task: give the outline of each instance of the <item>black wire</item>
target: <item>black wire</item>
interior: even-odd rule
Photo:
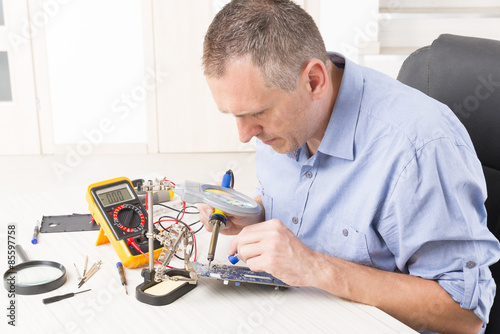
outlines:
[[[174,220],[178,223],[180,223],[184,225],[189,230],[190,234],[190,238],[192,242],[192,247],[189,253],[189,258],[191,257],[194,251],[194,234],[199,231],[199,230],[195,232],[190,229],[190,225],[188,225],[184,222],[173,217],[167,216],[162,216],[158,219],[157,223],[165,230],[167,229],[162,224],[161,220],[165,218],[166,219],[170,219]],[[182,258],[176,254],[174,254],[175,257],[181,260],[184,260],[184,258]],[[198,222],[193,223],[194,224]]]
[[[204,227],[204,226],[205,225],[201,224],[201,227],[197,230],[193,232],[195,234],[202,230]],[[192,226],[198,223],[201,223],[201,221],[199,221],[199,220],[189,225],[190,226]]]
[[[199,220],[190,224],[189,225],[175,217],[165,215],[160,217],[157,221],[157,222],[161,227],[164,230],[168,229],[167,228],[163,226],[161,220],[166,219],[173,220],[177,223],[180,223],[187,227],[190,233],[190,238],[192,242],[191,250],[190,250],[189,254],[189,258],[191,257],[194,251],[194,235],[203,229],[204,225],[202,223],[202,225],[199,229],[195,231],[189,227],[202,222]],[[174,254],[175,257],[179,259],[184,261],[184,258],[176,254]]]
[[[194,240],[195,236],[194,235],[203,229],[204,225],[202,224],[198,230],[194,231],[189,227],[202,222],[199,220],[194,222],[189,225],[179,219],[181,215],[190,214],[200,214],[196,207],[192,205],[186,206],[181,210],[162,204],[158,203],[153,205],[158,205],[164,207],[177,213],[177,217],[170,216],[166,215],[160,217],[157,221],[163,230],[166,230],[161,221],[161,220],[166,219],[173,220],[177,223],[180,223],[187,227],[190,233],[191,245],[191,249],[189,253],[189,257],[190,259],[194,251]],[[186,259],[176,254],[174,254],[175,257],[183,261]],[[197,209],[193,212],[186,211],[189,209]],[[232,184],[234,182],[233,175],[231,179]],[[230,172],[232,175],[232,171],[230,170],[226,173]]]
[[[164,215],[166,216],[161,216],[157,221],[157,223],[165,230],[169,228],[164,227],[161,221],[161,220],[166,219],[175,221],[177,223],[181,223],[186,225],[186,223],[182,221],[175,217]]]
[[[183,211],[183,210],[176,209],[172,207],[166,206],[168,205],[161,204],[157,203],[159,204],[155,204],[153,205],[158,205],[166,208],[176,212],[182,213]],[[184,210],[185,214],[199,214],[199,211],[191,212],[185,211]],[[186,210],[188,209],[195,208],[196,210],[196,206],[192,206],[186,206]]]

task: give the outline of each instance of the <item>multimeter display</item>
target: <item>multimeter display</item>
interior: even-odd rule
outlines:
[[[101,189],[100,191],[96,191],[96,193],[99,198],[101,202],[104,206],[109,206],[113,204],[120,203],[132,199],[132,195],[130,191],[126,185],[121,185],[110,188],[112,189]]]
[[[91,192],[97,205],[101,210],[105,218],[108,222],[114,235],[117,240],[122,240],[133,236],[144,229],[147,219],[145,215],[145,209],[128,182],[124,181],[113,184],[94,188]]]

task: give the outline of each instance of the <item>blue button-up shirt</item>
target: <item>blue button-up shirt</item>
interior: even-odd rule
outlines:
[[[331,256],[388,271],[400,272],[436,281],[465,309],[471,309],[486,323],[495,293],[495,285],[488,267],[500,258],[500,244],[487,228],[485,207],[486,189],[482,168],[466,130],[449,108],[424,94],[382,74],[354,63],[335,54],[331,54],[332,61],[340,67],[345,67],[340,89],[328,126],[316,155],[310,156],[306,145],[291,154],[279,154],[257,140],[256,169],[267,220],[274,218],[281,220],[308,247]]]

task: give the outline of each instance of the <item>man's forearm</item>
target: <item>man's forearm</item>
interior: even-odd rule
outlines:
[[[356,264],[318,253],[313,262],[313,272],[318,273],[313,279],[315,286],[343,298],[366,304],[375,306],[413,328],[417,330],[435,331],[441,333],[477,333],[481,329],[482,321],[470,310],[462,309],[437,282],[408,275],[384,271]]]

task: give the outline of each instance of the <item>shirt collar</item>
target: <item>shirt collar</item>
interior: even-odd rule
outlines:
[[[330,53],[330,59],[340,67],[345,60],[344,71],[340,87],[333,111],[328,125],[323,138],[318,149],[318,151],[328,155],[335,156],[343,159],[354,160],[354,140],[358,116],[360,109],[364,83],[363,73],[360,67],[338,53]]]
[[[363,74],[360,67],[340,54],[339,53],[329,52],[330,58],[333,63],[344,69],[342,80],[332,114],[323,138],[318,149],[318,152],[348,160],[354,160],[354,139],[358,116],[360,109],[364,83]],[[300,154],[304,147],[303,147],[287,154],[288,157],[298,162]]]

